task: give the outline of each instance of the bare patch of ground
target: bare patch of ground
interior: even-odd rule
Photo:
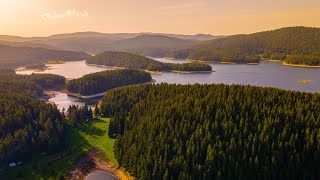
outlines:
[[[66,179],[77,180],[83,179],[92,172],[97,171],[95,170],[100,170],[108,172],[113,175],[117,178],[121,180],[133,180],[134,178],[129,175],[129,174],[125,172],[123,168],[114,166],[109,162],[108,162],[103,153],[97,150],[93,149],[85,154],[79,158],[73,166],[70,172],[68,174]]]

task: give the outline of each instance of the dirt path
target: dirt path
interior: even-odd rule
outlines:
[[[116,167],[106,161],[102,160],[105,159],[103,153],[97,150],[91,150],[82,156],[73,166],[71,170],[68,174],[67,179],[74,180],[80,180],[84,179],[87,175],[94,171],[99,170],[107,171],[121,180],[131,180],[135,179],[127,174],[122,168]]]

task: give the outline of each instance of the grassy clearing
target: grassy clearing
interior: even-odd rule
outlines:
[[[66,175],[76,160],[83,154],[93,148],[97,149],[104,153],[105,155],[112,164],[116,166],[118,165],[113,153],[113,148],[115,140],[108,137],[108,131],[110,119],[108,118],[102,118],[102,119],[84,123],[77,128],[68,128],[65,141],[66,147],[67,147],[65,151],[58,154],[41,156],[39,155],[28,162],[24,162],[24,164],[17,168],[13,169],[9,169],[1,179],[21,179],[25,180],[46,179],[58,179],[62,176]]]

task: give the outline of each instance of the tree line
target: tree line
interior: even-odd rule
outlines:
[[[205,58],[214,50],[219,50],[231,52],[238,52],[244,55],[249,54],[255,55],[268,54],[278,55],[270,58],[275,58],[280,60],[284,60],[286,55],[302,55],[320,56],[320,28],[298,27],[289,27],[287,28],[283,28],[271,31],[260,32],[247,35],[236,35],[218,39],[202,42],[196,45],[189,48],[173,51],[167,54],[168,57],[183,59],[191,58],[192,56],[196,56],[196,58]],[[312,58],[306,62],[312,61],[310,65],[314,64]],[[305,59],[309,57],[307,56],[303,58]]]
[[[188,59],[195,60],[200,60],[218,62],[222,62],[241,63],[259,63],[260,61],[260,57],[258,56],[246,54],[243,54],[239,52],[226,51],[218,50],[213,50],[209,51],[201,51],[193,53],[191,53],[188,57]]]
[[[157,85],[145,85],[119,88],[107,92],[101,103],[101,110],[104,116],[114,116],[111,122],[109,136],[117,138],[114,152],[118,162],[138,179],[318,179],[320,175],[320,95],[316,94],[244,85],[176,85],[161,84]]]
[[[0,77],[0,158],[0,164],[7,164],[13,161],[25,159],[27,153],[31,156],[44,152],[49,153],[54,153],[64,149],[63,141],[64,141],[65,130],[67,126],[77,126],[77,124],[82,123],[100,114],[98,108],[92,112],[91,108],[86,105],[82,107],[76,106],[70,106],[67,111],[63,110],[61,113],[58,109],[56,105],[47,103],[39,98],[43,96],[43,90],[45,89],[56,88],[57,86],[65,84],[65,78],[57,75],[45,74],[19,75],[13,74],[10,70],[8,74],[1,74]]]
[[[320,56],[304,55],[291,55],[287,57],[286,56],[285,62],[289,64],[298,64],[302,65],[319,66],[320,64]]]
[[[39,100],[38,97],[42,95],[42,88],[37,84],[31,81],[21,78],[15,74],[15,76],[1,75],[0,78],[0,155],[0,162],[8,162],[12,159],[24,158],[26,153],[35,152],[53,152],[57,150],[61,147],[61,142],[63,137],[64,125],[64,121],[60,113],[55,105],[48,104],[44,101]]]
[[[22,84],[29,84],[33,82],[34,83],[39,86],[43,89],[51,89],[64,88],[66,84],[66,80],[65,77],[59,75],[49,74],[41,74],[21,75],[17,75],[14,71],[14,75],[13,73],[2,74],[1,76],[6,83],[9,84],[14,84],[17,82],[21,81],[25,81],[25,83],[20,83],[19,86]],[[12,81],[7,81],[10,80]]]
[[[210,65],[197,63],[178,64],[170,63],[164,63],[142,56],[130,53],[122,52],[114,52],[108,51],[103,53],[102,53],[95,56],[87,60],[87,63],[92,64],[110,66],[116,66],[121,67],[138,69],[156,71],[170,71],[174,70],[187,71],[212,71],[212,67]]]
[[[153,79],[152,78],[150,74],[140,70],[126,69],[122,69],[124,70],[112,70],[89,74],[82,77],[78,79],[71,80],[67,82],[67,88],[68,92],[77,93],[81,94],[82,95],[90,95],[100,93],[116,87],[126,86],[136,84],[149,82]]]

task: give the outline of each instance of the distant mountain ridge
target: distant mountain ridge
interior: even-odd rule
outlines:
[[[275,30],[261,32],[245,35],[244,34],[231,36],[224,38],[217,39],[201,42],[189,48],[175,51],[168,54],[171,57],[187,58],[195,54],[199,55],[204,54],[204,56],[208,56],[208,53],[213,50],[219,50],[236,52],[253,54],[276,53],[282,53],[286,55],[297,54],[309,55],[318,54],[320,55],[320,28],[302,27],[288,27]]]
[[[164,56],[167,52],[192,45],[200,41],[219,38],[219,36],[213,36],[208,34],[186,35],[180,35],[160,33],[105,33],[93,32],[87,31],[89,32],[80,32],[60,34],[53,35],[46,37],[22,37],[16,36],[0,35],[0,44],[4,45],[19,46],[41,47],[45,48],[56,49],[71,51],[80,51],[92,54],[96,54],[108,50],[119,50],[137,53],[148,56]],[[141,37],[149,37],[149,40]],[[133,41],[141,41],[142,42],[135,42]],[[139,49],[136,45],[139,45]]]
[[[14,68],[31,64],[43,62],[49,60],[63,60],[67,61],[78,60],[84,60],[90,57],[92,57],[91,56],[85,53],[80,52],[68,51],[55,50],[36,47],[17,47],[2,45],[0,45],[0,67],[4,67],[8,68],[9,67]]]

